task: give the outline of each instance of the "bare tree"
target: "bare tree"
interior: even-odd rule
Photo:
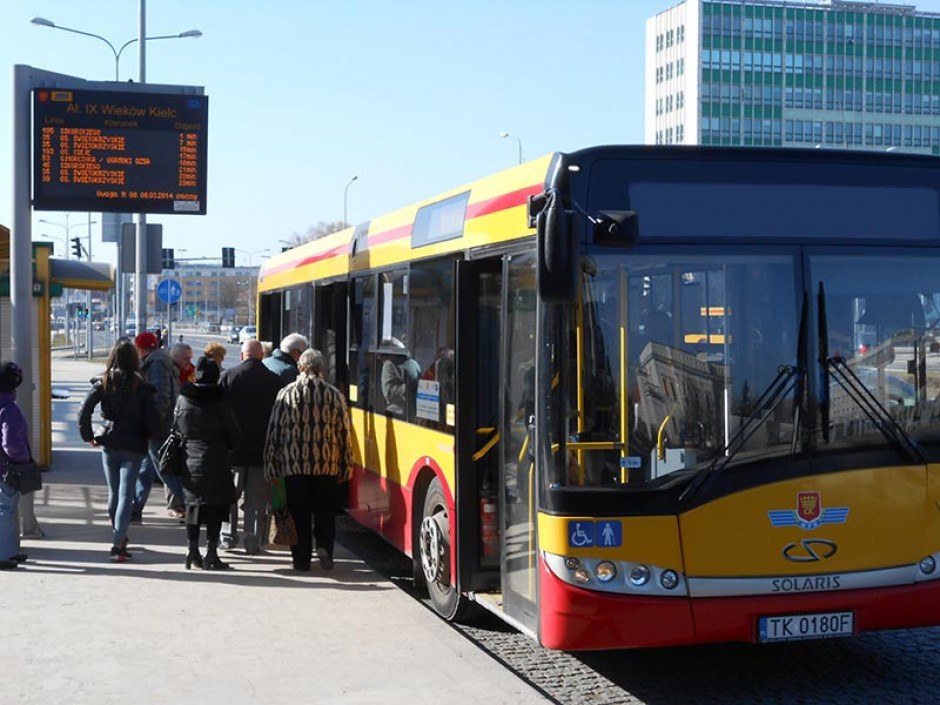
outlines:
[[[309,227],[304,234],[298,233],[294,233],[288,238],[283,241],[289,247],[295,247],[300,245],[323,237],[343,229],[350,226],[342,221],[327,222],[321,221],[314,226]]]

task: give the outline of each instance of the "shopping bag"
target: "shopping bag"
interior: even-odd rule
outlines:
[[[298,539],[295,523],[287,507],[285,480],[281,478],[276,481],[273,488],[271,503],[271,514],[268,538],[269,543],[285,546],[292,546],[296,544]]]

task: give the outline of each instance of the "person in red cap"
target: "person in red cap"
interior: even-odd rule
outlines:
[[[154,480],[159,476],[164,485],[168,515],[174,518],[182,518],[184,514],[184,505],[182,481],[179,477],[159,475],[158,451],[169,433],[180,387],[176,365],[166,349],[160,347],[157,337],[152,332],[142,332],[135,337],[135,344],[141,359],[141,373],[147,382],[155,388],[155,401],[160,422],[160,438],[152,438],[137,481],[131,524],[139,524],[142,520],[142,513],[150,494]]]

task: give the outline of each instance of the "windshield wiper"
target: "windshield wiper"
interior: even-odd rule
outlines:
[[[781,365],[775,378],[765,390],[755,404],[755,409],[728,442],[720,454],[704,469],[698,473],[679,498],[682,503],[707,490],[724,469],[745,446],[747,442],[787,397],[790,391],[796,389],[794,404],[801,407],[805,386],[805,353],[798,352],[798,366]],[[799,332],[799,343],[801,349],[805,348],[808,306],[808,299],[804,293]],[[798,436],[801,412],[795,407],[794,412],[794,437]]]
[[[865,385],[848,365],[843,355],[827,358],[825,366],[830,375],[846,393],[849,398],[856,404],[887,440],[898,448],[913,461],[921,463],[928,462],[919,447],[881,403],[870,389]]]
[[[868,388],[848,365],[844,356],[828,356],[828,336],[824,287],[820,281],[819,290],[819,320],[820,362],[822,374],[821,404],[823,429],[823,440],[828,443],[830,422],[829,415],[829,380],[834,379],[856,405],[868,418],[890,443],[898,448],[913,461],[923,463],[928,462],[916,443],[881,403],[872,391]]]

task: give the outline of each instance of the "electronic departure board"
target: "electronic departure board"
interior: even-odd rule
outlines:
[[[40,210],[174,214],[205,214],[208,96],[157,93],[68,90],[37,88],[33,94],[34,156],[33,209]]]

